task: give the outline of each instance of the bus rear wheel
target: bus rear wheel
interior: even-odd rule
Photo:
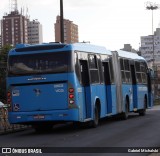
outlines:
[[[90,125],[91,123],[91,127],[95,128],[98,127],[99,123],[99,110],[96,104],[94,112],[94,118],[91,122]]]

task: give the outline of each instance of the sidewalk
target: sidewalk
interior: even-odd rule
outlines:
[[[8,112],[7,108],[3,107],[1,107],[0,110],[0,134],[2,134],[18,131],[23,130],[29,127],[30,126],[20,125],[14,124],[10,124],[8,120]]]

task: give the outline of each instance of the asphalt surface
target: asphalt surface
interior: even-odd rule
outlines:
[[[153,154],[149,152],[147,153],[142,153],[138,152],[132,153],[120,153],[120,150],[125,150],[138,148],[147,149],[150,147],[152,148],[156,148],[160,147],[160,106],[156,106],[149,110],[145,116],[140,116],[137,114],[131,113],[128,120],[122,120],[115,117],[101,120],[99,127],[95,128],[86,128],[85,126],[79,127],[75,127],[71,124],[59,125],[55,126],[51,132],[47,133],[41,133],[39,134],[35,133],[34,129],[29,129],[20,132],[3,135],[0,136],[0,147],[17,147],[21,148],[30,147],[40,148],[45,147],[52,147],[49,149],[53,150],[57,149],[56,153],[44,154],[36,154],[36,156],[41,155],[56,155],[54,156],[61,155],[70,156],[75,155],[79,156],[83,155],[90,156],[94,155],[99,156],[112,155],[116,156],[123,155],[128,156],[137,155],[135,156],[143,155],[147,156],[150,155],[155,156],[159,156],[160,153],[156,154],[156,153]],[[74,147],[71,149],[75,150],[75,153],[62,153],[66,148],[72,150],[67,147]],[[110,153],[106,152],[108,147],[111,147],[112,152]],[[103,153],[99,147],[103,147],[102,150],[106,151]],[[92,152],[94,148],[96,152],[90,153],[90,149]],[[79,150],[85,150],[86,154],[84,152]],[[84,149],[83,147],[88,147]],[[26,155],[31,155],[30,153]],[[87,148],[88,148],[88,152],[87,153]]]

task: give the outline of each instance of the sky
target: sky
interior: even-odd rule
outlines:
[[[152,34],[152,13],[150,10],[146,10],[146,6],[147,0],[63,0],[64,10],[64,18],[73,21],[73,23],[77,24],[79,29],[79,43],[84,41],[89,42],[92,44],[100,45],[104,46],[108,49],[113,50],[117,50],[123,48],[124,44],[131,44],[134,49],[138,49],[140,45],[140,37],[150,35]],[[28,7],[28,12],[31,20],[36,19],[42,24],[43,28],[43,42],[55,42],[54,33],[54,24],[56,21],[56,16],[60,15],[60,11],[59,6],[60,0],[17,0],[19,12],[23,7],[25,16]],[[5,12],[9,14],[10,8],[10,4],[11,0],[0,0],[0,18],[1,20]],[[159,27],[160,19],[160,9],[154,11],[154,30]],[[149,1],[160,5],[160,1],[156,0],[151,0]]]

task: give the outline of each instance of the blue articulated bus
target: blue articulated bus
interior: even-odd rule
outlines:
[[[83,43],[68,44],[54,43],[49,44],[33,45],[20,44],[9,52],[8,61],[7,88],[7,95],[9,107],[9,122],[12,124],[29,124],[34,126],[36,130],[51,128],[55,122],[69,122],[82,123],[87,122],[93,127],[97,127],[100,118],[120,114],[126,120],[129,112],[136,112],[141,115],[145,115],[146,109],[152,106],[152,99],[150,74],[145,60],[136,54],[123,51],[109,51],[104,47]]]

